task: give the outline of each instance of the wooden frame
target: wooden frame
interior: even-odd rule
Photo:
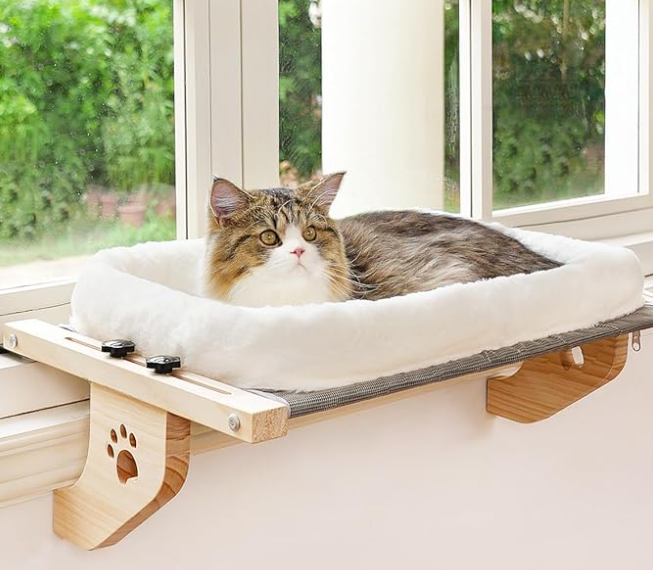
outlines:
[[[144,358],[135,352],[119,360],[101,352],[99,341],[35,320],[13,322],[4,327],[4,344],[17,354],[39,360],[42,364],[91,381],[89,443],[84,468],[79,478],[72,486],[55,490],[54,529],[57,534],[88,550],[115,544],[174,497],[186,480],[191,452],[200,453],[240,442],[257,443],[286,435],[289,425],[297,427],[435,389],[441,384],[437,383],[291,420],[287,406],[270,398],[239,389],[182,369],[169,374],[157,374],[145,367]],[[482,377],[488,379],[487,412],[525,424],[548,418],[616,377],[625,366],[629,336],[625,335],[589,343],[578,349],[551,354],[512,365],[465,376],[457,381]]]

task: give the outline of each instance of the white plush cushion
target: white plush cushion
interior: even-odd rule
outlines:
[[[72,324],[78,331],[98,339],[125,338],[133,340],[143,355],[171,354],[180,356],[186,368],[237,386],[289,390],[313,390],[338,386],[429,366],[469,355],[588,326],[632,312],[642,305],[643,274],[637,259],[629,250],[539,233],[500,228],[530,248],[566,265],[549,271],[449,286],[432,291],[378,301],[357,301],[271,308],[243,308],[200,297],[204,242],[200,240],[154,243],[103,251],[91,258],[79,279],[72,298]]]

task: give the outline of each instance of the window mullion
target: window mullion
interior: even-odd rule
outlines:
[[[472,75],[471,56],[471,0],[459,0],[459,65],[460,73],[459,77],[460,123],[460,214],[472,217],[472,109],[472,88],[471,79]]]
[[[178,238],[196,238],[203,234],[206,221],[206,198],[211,181],[211,124],[209,119],[211,111],[210,24],[210,0],[176,0],[177,14],[183,9],[183,42],[175,45],[175,60],[182,63],[183,72],[177,73],[175,77],[178,108],[176,130],[177,145],[181,145],[181,149],[177,151],[178,221],[180,228]],[[180,39],[181,30],[174,39]]]
[[[471,213],[474,218],[487,219],[492,218],[493,204],[493,170],[492,155],[493,141],[492,120],[493,116],[492,85],[492,2],[485,0],[470,0],[470,76],[471,98],[471,188],[472,195]]]
[[[639,141],[639,159],[638,163],[639,179],[639,193],[648,194],[650,202],[653,195],[653,191],[651,187],[650,166],[653,159],[653,144],[651,144],[651,133],[653,133],[653,114],[650,109],[651,105],[651,77],[650,66],[653,61],[653,42],[651,42],[651,31],[653,27],[653,12],[650,0],[640,0],[639,5]]]

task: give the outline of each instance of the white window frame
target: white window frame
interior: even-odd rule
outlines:
[[[650,0],[639,0],[639,186],[637,195],[587,197],[493,211],[492,116],[492,2],[485,0],[460,0],[460,27],[467,35],[461,35],[461,107],[461,176],[461,213],[480,219],[500,222],[509,226],[534,227],[543,231],[556,231],[575,237],[590,239],[605,238],[653,231],[653,191],[651,187],[650,166],[652,155],[651,134],[653,130],[650,110],[652,45],[650,34],[653,24],[653,13]]]

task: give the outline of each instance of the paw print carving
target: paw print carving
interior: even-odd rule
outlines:
[[[115,459],[117,477],[122,484],[126,484],[131,479],[138,477],[138,466],[132,451],[136,449],[137,445],[137,440],[133,433],[128,434],[125,425],[121,424],[119,428],[119,434],[115,429],[111,429],[110,434],[111,441],[107,446],[107,453],[110,458]]]

